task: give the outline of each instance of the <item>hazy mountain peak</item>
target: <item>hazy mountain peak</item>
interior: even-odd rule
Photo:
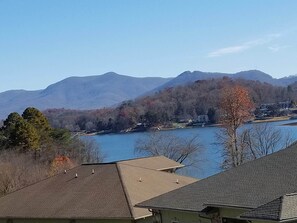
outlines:
[[[193,73],[190,71],[185,71],[178,76],[184,76],[191,75]]]
[[[293,74],[295,75],[291,75],[283,77],[282,79],[288,79],[293,78],[297,78],[297,74]]]
[[[258,75],[269,77],[272,78],[272,76],[262,71],[258,70],[248,70],[246,71],[241,71],[234,74],[235,75],[242,74],[246,74],[251,75],[249,74]]]
[[[241,78],[251,80],[257,80],[257,81],[269,83],[274,85],[277,84],[275,79],[270,75],[261,71],[257,70],[250,70],[246,71],[243,71],[236,73],[231,76],[234,78]]]
[[[121,75],[111,71],[109,72],[108,72],[102,75],[103,76],[123,76],[125,75]]]
[[[118,74],[114,72],[109,72],[102,75],[98,75],[83,77],[77,77],[73,76],[62,80],[53,84],[49,85],[46,89],[37,91],[13,91],[0,93],[0,103],[1,109],[0,114],[0,118],[5,118],[10,113],[15,111],[21,113],[27,107],[32,106],[42,110],[50,108],[82,109],[94,109],[111,106],[119,103],[125,100],[133,99],[150,91],[157,87],[165,83],[170,79],[155,77],[139,78],[128,76]]]

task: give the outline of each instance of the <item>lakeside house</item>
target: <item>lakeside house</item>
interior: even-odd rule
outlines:
[[[204,223],[238,223],[283,222],[297,222],[297,142],[288,147],[288,148],[262,158],[247,163],[232,169],[228,170],[186,186],[143,202],[136,205],[137,207],[148,208],[154,213],[154,222],[167,223],[180,223],[184,222],[191,223],[197,222]]]
[[[255,113],[255,117],[259,119],[267,117],[283,116],[288,115],[292,115],[296,114],[296,107],[292,101],[280,101],[282,102],[272,103],[265,103],[258,106],[260,107],[257,107]]]
[[[178,175],[171,172],[184,166],[163,156],[156,156],[109,163],[95,164],[87,164],[76,167],[65,172],[46,179],[6,195],[0,198],[0,223],[48,223],[53,222],[64,223],[107,223],[152,222],[152,213],[146,209],[135,207],[135,204],[149,199],[176,189],[197,181],[197,179]]]
[[[196,122],[203,123],[208,123],[209,122],[209,118],[208,115],[198,115],[197,118]]]

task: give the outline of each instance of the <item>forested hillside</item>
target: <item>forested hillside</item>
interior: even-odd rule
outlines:
[[[182,120],[189,119],[195,120],[198,115],[208,114],[210,120],[213,124],[217,121],[218,107],[218,103],[223,89],[229,86],[236,85],[240,85],[248,89],[253,100],[256,106],[265,103],[275,103],[288,100],[293,101],[297,100],[296,88],[290,87],[279,87],[257,81],[238,79],[234,80],[226,77],[219,79],[203,80],[197,81],[193,84],[186,86],[179,86],[174,88],[170,88],[159,92],[151,96],[147,96],[133,101],[128,101],[124,102],[119,106],[115,108],[107,108],[95,110],[82,111],[61,109],[52,109],[44,112],[54,127],[66,128],[72,131],[100,131],[115,132],[134,129],[139,130],[154,126],[163,125],[170,127],[173,122],[178,122]]]

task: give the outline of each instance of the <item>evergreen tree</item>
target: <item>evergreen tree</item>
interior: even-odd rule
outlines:
[[[16,129],[16,124],[23,120],[22,119],[22,118],[18,113],[14,112],[9,114],[6,120],[4,120],[2,130],[1,128],[3,142],[2,143],[3,146],[6,147],[10,145],[14,145],[14,137]]]
[[[20,148],[26,151],[31,150],[38,150],[40,146],[40,137],[36,128],[24,119],[18,114],[18,113],[15,112],[11,113],[3,123],[3,126],[1,130],[2,134],[2,143],[1,143],[5,148],[9,147],[13,147]]]
[[[46,117],[37,109],[32,107],[28,107],[23,113],[22,116],[24,119],[25,120],[34,127],[38,135],[41,142],[41,144],[46,144],[49,142],[50,138],[50,134],[52,130],[50,125]]]
[[[51,129],[50,125],[46,117],[37,109],[32,107],[27,107],[29,108],[26,108],[22,115],[22,116],[26,121],[32,125],[40,132],[44,132],[48,133]]]
[[[35,152],[40,149],[40,144],[38,132],[36,130],[31,124],[22,119],[20,121],[16,123],[15,127],[15,131],[11,134],[12,139],[13,137],[12,145],[18,147],[19,147],[25,151],[29,151],[31,150]]]

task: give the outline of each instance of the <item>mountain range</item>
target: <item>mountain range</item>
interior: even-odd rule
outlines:
[[[232,74],[228,73],[208,72],[195,71],[191,72],[190,71],[186,71],[182,73],[175,78],[169,81],[163,85],[157,88],[160,90],[165,88],[174,87],[176,86],[188,84],[193,82],[197,80],[201,80],[226,77],[238,79],[240,78],[243,79],[259,81],[264,83],[268,83],[272,85],[281,86],[287,86],[297,81],[297,75],[294,75],[277,79],[278,78],[274,78],[270,75],[258,70],[250,70],[246,71],[243,71]]]
[[[82,77],[70,77],[49,86],[46,89],[33,91],[19,90],[12,90],[0,93],[0,118],[5,118],[10,113],[15,111],[21,113],[22,113],[24,109],[30,106],[35,107],[41,110],[52,108],[81,109],[93,109],[111,106],[115,105],[125,100],[132,99],[149,91],[169,81],[170,78],[151,77],[141,78],[131,77],[111,72],[101,75]]]
[[[196,71],[186,71],[174,78],[149,77],[141,78],[134,77],[117,74],[113,72],[106,73],[102,75],[98,75],[83,77],[70,77],[49,86],[46,89],[33,91],[19,90],[12,90],[0,93],[0,118],[5,118],[11,112],[17,112],[22,113],[24,109],[30,106],[35,107],[41,110],[52,108],[79,109],[94,109],[112,106],[117,104],[123,101],[133,99],[140,96],[150,94],[166,88],[189,84],[195,81],[216,78],[221,78],[225,76],[232,78],[239,78],[251,80],[257,80],[261,82],[265,82],[273,85],[286,86],[297,81],[297,76],[291,76],[278,79],[274,78],[268,74],[257,70],[251,70],[249,71],[244,71],[233,74],[223,73],[215,73]]]

